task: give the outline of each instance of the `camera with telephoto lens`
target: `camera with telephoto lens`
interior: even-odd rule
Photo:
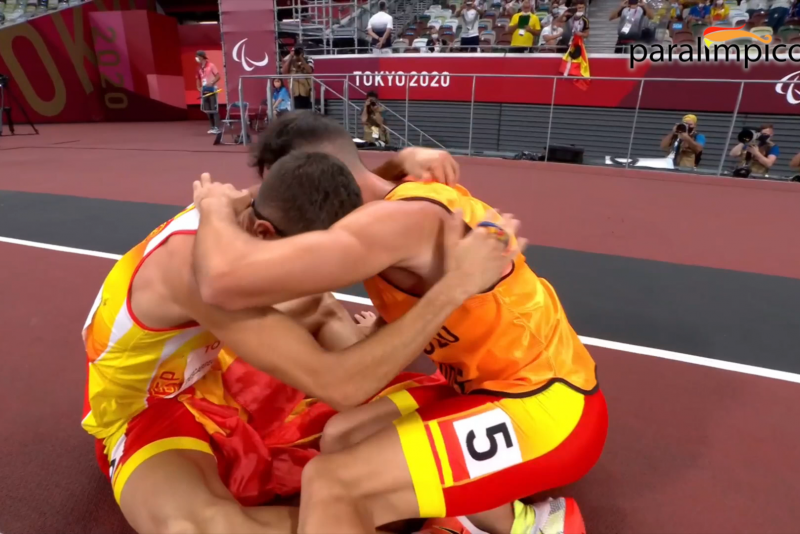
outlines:
[[[675,133],[687,133],[688,131],[688,126],[686,123],[680,122],[682,123],[677,123],[675,126]]]
[[[766,144],[770,136],[763,134],[756,135],[756,130],[745,127],[741,130],[737,136],[737,140],[745,146],[744,149],[751,146],[760,148]],[[751,153],[747,152],[745,155],[745,160],[744,164],[735,168],[732,174],[735,177],[741,177],[746,178],[750,176],[751,172],[750,165],[753,157]]]

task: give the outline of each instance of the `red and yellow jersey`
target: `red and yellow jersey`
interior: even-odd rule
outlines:
[[[147,238],[123,256],[115,265],[106,278],[95,301],[83,330],[83,337],[87,356],[88,370],[83,428],[92,435],[105,441],[111,448],[124,433],[127,423],[137,414],[145,409],[150,399],[161,397],[174,397],[200,379],[213,364],[219,352],[220,343],[212,334],[195,322],[170,329],[148,328],[135,317],[131,307],[130,292],[135,275],[149,255],[174,234],[195,234],[199,223],[199,213],[190,207],[152,232]]]
[[[512,270],[490,291],[473,296],[450,316],[441,330],[425,350],[448,380],[463,393],[483,391],[514,395],[535,393],[555,382],[563,382],[582,392],[593,392],[597,387],[595,362],[570,325],[556,293],[548,282],[536,276],[521,254],[514,262]],[[474,228],[491,207],[472,197],[465,188],[458,186],[452,188],[438,183],[407,182],[395,188],[387,195],[386,200],[419,200],[432,201],[451,211],[461,208],[466,224]],[[379,275],[365,281],[366,290],[380,314],[388,323],[397,320],[415,304],[420,297],[401,291]]]

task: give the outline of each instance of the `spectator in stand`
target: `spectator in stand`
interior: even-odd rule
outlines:
[[[387,13],[387,5],[385,1],[381,0],[378,5],[380,10],[372,16],[368,21],[367,30],[368,35],[372,38],[371,44],[373,48],[373,53],[377,55],[388,54],[392,54],[392,43],[391,36],[393,28],[393,19],[391,15]]]
[[[431,53],[438,53],[442,51],[443,42],[439,39],[438,30],[434,30],[430,35],[426,43],[426,48],[421,51]]]
[[[558,21],[565,22],[565,30],[558,44],[564,46],[569,46],[573,35],[577,35],[581,37],[585,40],[589,37],[590,29],[590,23],[586,13],[586,7],[585,0],[577,0],[572,7],[567,8]]]
[[[540,35],[539,46],[542,47],[554,47],[558,45],[558,42],[565,30],[556,23],[557,19],[551,16],[544,20],[547,21]]]
[[[769,11],[767,25],[773,28],[775,32],[784,24],[788,17],[792,4],[790,0],[772,0]]]
[[[696,130],[697,118],[694,114],[689,114],[683,117],[682,122],[675,125],[672,130],[661,140],[661,149],[673,159],[673,163],[676,168],[693,169],[699,164],[706,141],[705,136]]]
[[[676,0],[672,0],[669,10],[670,18],[671,21],[683,21],[683,7],[681,3]]]
[[[208,133],[213,134],[219,133],[219,117],[217,99],[216,93],[217,89],[216,85],[219,81],[220,77],[217,67],[213,63],[209,61],[205,52],[201,50],[196,52],[196,61],[198,64],[198,68],[196,76],[197,89],[200,93],[201,99],[201,110],[207,113],[211,127]]]
[[[705,0],[701,0],[697,4],[691,7],[686,20],[690,24],[697,22],[705,23],[711,25],[711,10]]]
[[[368,142],[377,143],[381,143],[388,145],[390,141],[388,129],[386,127],[382,115],[383,106],[379,103],[377,92],[369,91],[361,114],[361,119],[364,132],[364,140]]]
[[[638,0],[622,0],[622,4],[609,18],[611,21],[619,19],[618,30],[618,37],[615,49],[615,53],[625,53],[626,46],[638,41],[650,39],[652,37],[648,30],[647,21],[653,19],[653,11],[646,2],[640,4]]]
[[[302,74],[313,74],[313,60],[305,56],[303,48],[297,45],[283,60],[282,73],[295,75]],[[293,97],[294,109],[312,109],[311,94],[311,77],[306,78],[291,78],[290,83],[291,90]]]
[[[291,110],[291,97],[288,90],[284,85],[281,79],[277,78],[273,80],[273,90],[272,94],[273,102],[273,110],[276,116],[280,115]]]
[[[501,15],[505,17],[512,17],[519,11],[520,5],[516,0],[502,0],[502,4],[500,10]]]
[[[715,0],[711,9],[711,17],[712,23],[722,21],[729,21],[730,10],[729,6],[725,4],[725,0]]]
[[[774,164],[780,153],[779,148],[774,142],[774,127],[770,124],[764,124],[760,128],[754,139],[746,145],[740,142],[730,150],[730,156],[739,159],[739,163],[737,170],[745,168],[750,171],[742,176],[747,176],[753,174],[766,175]]]
[[[746,0],[742,3],[746,5],[746,12],[752,20],[757,13],[767,13],[769,8],[768,0]]]
[[[529,51],[534,43],[534,39],[541,31],[541,26],[538,18],[535,14],[531,12],[531,4],[530,0],[524,0],[522,4],[520,12],[515,14],[512,18],[508,28],[513,34],[511,44],[510,52],[520,53]]]
[[[461,50],[464,52],[477,52],[480,40],[478,25],[479,21],[484,12],[471,0],[465,0],[464,4],[456,10],[456,17],[461,19],[461,25],[462,27],[460,36]]]
[[[794,4],[791,6],[787,19],[796,18],[800,18],[800,0],[795,0]]]
[[[555,0],[551,3],[551,10],[550,8],[551,14],[558,16],[556,17],[561,17],[568,9],[564,2],[565,1]]]

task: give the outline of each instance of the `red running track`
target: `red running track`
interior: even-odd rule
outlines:
[[[787,534],[797,532],[800,510],[794,503],[800,492],[800,428],[797,424],[800,388],[794,384],[638,355],[593,348],[612,419],[609,438],[602,460],[584,480],[560,492],[577,497],[592,534],[754,533]],[[80,332],[95,295],[111,264],[110,260],[0,243],[2,303],[0,314],[4,352],[0,388],[0,430],[0,533],[15,534],[38,532],[122,533],[128,531],[105,480],[94,463],[92,441],[79,427],[84,381],[83,351]]]

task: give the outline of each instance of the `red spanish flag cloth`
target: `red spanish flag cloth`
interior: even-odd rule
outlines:
[[[267,504],[277,497],[289,498],[299,493],[302,469],[319,451],[319,437],[326,423],[336,412],[329,406],[315,399],[308,398],[301,392],[258,370],[237,357],[230,350],[223,350],[214,366],[197,382],[179,398],[209,433],[212,447],[215,454],[221,479],[241,505],[250,506]],[[396,390],[419,386],[447,384],[440,373],[430,376],[413,373],[400,373],[376,398]]]
[[[588,58],[582,37],[578,36],[574,36],[572,40],[570,48],[563,57],[560,69],[561,74],[572,76],[579,76],[585,78],[574,80],[575,85],[582,90],[587,90],[589,86],[590,71]]]

